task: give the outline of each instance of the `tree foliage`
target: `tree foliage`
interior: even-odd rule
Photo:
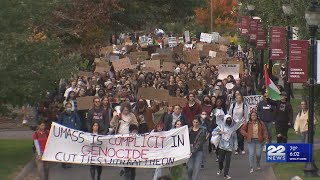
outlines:
[[[61,78],[70,77],[70,73],[74,71],[78,60],[76,55],[61,56],[60,49],[62,44],[57,38],[46,35],[46,31],[38,26],[43,24],[51,15],[53,4],[45,0],[39,0],[35,1],[31,0],[20,1],[16,0],[2,0],[0,3],[1,10],[0,38],[0,80],[1,87],[0,92],[0,106],[7,104],[16,105],[22,105],[26,103],[32,104],[37,101],[46,90],[51,90],[57,87],[56,82]]]
[[[234,31],[237,20],[237,0],[208,0],[207,5],[206,7],[201,7],[195,8],[195,12],[197,23],[204,26],[209,30],[210,30],[211,22],[211,7],[212,9],[213,29],[216,31],[221,32],[226,30],[226,29]]]

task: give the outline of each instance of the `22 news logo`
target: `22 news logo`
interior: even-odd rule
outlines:
[[[287,161],[286,156],[286,147],[285,145],[277,144],[267,144],[266,161],[269,162],[285,162]]]

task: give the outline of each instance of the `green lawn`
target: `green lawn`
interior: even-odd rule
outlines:
[[[275,174],[278,180],[288,180],[292,177],[294,176],[298,176],[302,178],[304,180],[315,180],[320,178],[318,177],[314,177],[316,178],[310,177],[304,177],[304,173],[303,170],[305,163],[279,163],[275,165],[274,164],[273,169]],[[320,165],[320,150],[316,150],[313,157],[318,159],[315,159],[316,163],[316,165]]]
[[[2,180],[6,180],[13,179],[13,174],[22,169],[24,165],[26,165],[28,161],[32,158],[33,154],[32,149],[32,140],[0,140],[0,179]]]

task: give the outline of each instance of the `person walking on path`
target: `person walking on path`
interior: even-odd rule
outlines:
[[[90,172],[92,180],[95,180],[95,172],[97,171],[97,177],[96,179],[99,180],[100,180],[101,175],[102,171],[102,166],[92,165],[90,167]],[[98,122],[94,122],[91,127],[92,133],[94,135],[98,135],[100,131],[98,130],[100,129],[99,124]]]
[[[188,98],[187,96],[188,102],[184,108],[183,109],[183,114],[185,114],[187,118],[187,122],[190,128],[193,124],[193,119],[197,116],[201,114],[202,110],[202,109],[201,105],[198,104],[195,99],[195,94],[193,93],[189,93]]]
[[[224,170],[224,178],[227,179],[231,179],[231,176],[229,176],[229,170],[230,168],[232,151],[235,150],[235,152],[238,148],[238,144],[237,135],[236,131],[239,125],[235,122],[234,121],[230,115],[225,115],[223,124],[221,124],[214,129],[212,133],[212,136],[220,136],[220,141],[218,146],[219,148],[219,169],[217,173],[217,175],[221,175],[222,174],[222,170]],[[224,167],[224,163],[225,161],[225,165]]]
[[[265,125],[267,129],[268,133],[268,143],[272,143],[272,126],[274,107],[270,104],[268,103],[267,98],[267,92],[264,92],[263,97],[263,98],[258,104],[257,111],[258,115],[258,119],[260,119]]]
[[[249,117],[249,121],[241,127],[241,134],[244,136],[248,143],[249,155],[250,173],[253,173],[254,169],[254,159],[256,156],[256,166],[257,170],[261,169],[260,163],[262,151],[263,141],[268,142],[268,133],[264,123],[259,119],[256,112],[252,112]]]
[[[88,127],[89,132],[91,132],[91,125],[96,122],[100,123],[99,124],[99,130],[101,131],[100,133],[105,135],[108,133],[109,129],[109,121],[110,121],[108,113],[104,108],[105,107],[101,106],[101,100],[98,98],[100,97],[94,97],[93,100],[93,108],[89,110],[87,119]]]
[[[297,114],[294,126],[294,131],[295,129],[296,134],[301,134],[301,143],[306,143],[307,137],[306,139],[308,132],[308,118],[309,120],[308,107],[307,102],[308,101],[304,100],[300,102],[301,108],[301,109],[299,113]],[[314,118],[314,124],[318,123],[317,122],[317,119],[315,115]]]
[[[199,180],[199,176],[200,168],[203,158],[203,146],[206,140],[207,133],[205,128],[202,127],[200,118],[194,118],[192,122],[193,126],[189,128],[189,134],[191,150],[191,156],[188,162],[187,163],[187,168],[189,180]]]
[[[173,180],[182,180],[183,166],[182,164],[178,165],[177,165],[169,168],[170,174]],[[183,122],[181,120],[177,120],[174,125],[174,128],[179,128],[183,126]]]
[[[233,121],[235,121],[240,128],[238,129],[237,130],[238,145],[238,149],[235,153],[236,155],[240,153],[241,151],[241,154],[245,154],[244,145],[244,138],[240,132],[240,129],[243,124],[248,120],[248,108],[243,99],[243,96],[241,95],[237,95],[234,103],[230,105],[230,110],[229,108],[228,114],[232,116]]]
[[[41,160],[43,153],[45,149],[46,143],[48,138],[49,132],[50,131],[46,130],[46,124],[44,121],[40,121],[38,125],[38,130],[33,134],[32,138],[34,142],[34,150],[36,154],[36,159],[35,159],[37,167],[40,177],[41,180],[48,180],[49,178],[49,162]]]
[[[275,123],[276,129],[277,143],[287,143],[288,139],[288,136],[287,136],[289,128],[292,127],[293,117],[293,110],[291,105],[288,101],[287,103],[287,95],[285,91],[282,91],[280,95],[280,100],[275,101],[268,98],[268,94],[267,93],[268,103],[275,106],[275,115],[274,113]]]

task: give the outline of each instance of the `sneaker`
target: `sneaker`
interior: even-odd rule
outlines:
[[[216,158],[216,162],[220,161],[219,160],[219,158]]]
[[[228,175],[224,176],[224,179],[231,179],[232,177]]]
[[[121,176],[123,176],[125,173],[123,169],[122,169],[119,174]]]
[[[202,164],[200,169],[204,169],[204,164],[203,166]]]
[[[257,170],[261,170],[261,167],[259,166],[257,166]]]
[[[243,154],[243,155],[247,153],[243,150],[242,152],[241,150],[241,154]]]
[[[219,170],[217,173],[218,176],[222,174],[222,170]]]
[[[252,167],[250,170],[250,173],[253,173],[254,171],[254,169]]]
[[[237,151],[235,151],[235,155],[238,155],[240,153]]]

